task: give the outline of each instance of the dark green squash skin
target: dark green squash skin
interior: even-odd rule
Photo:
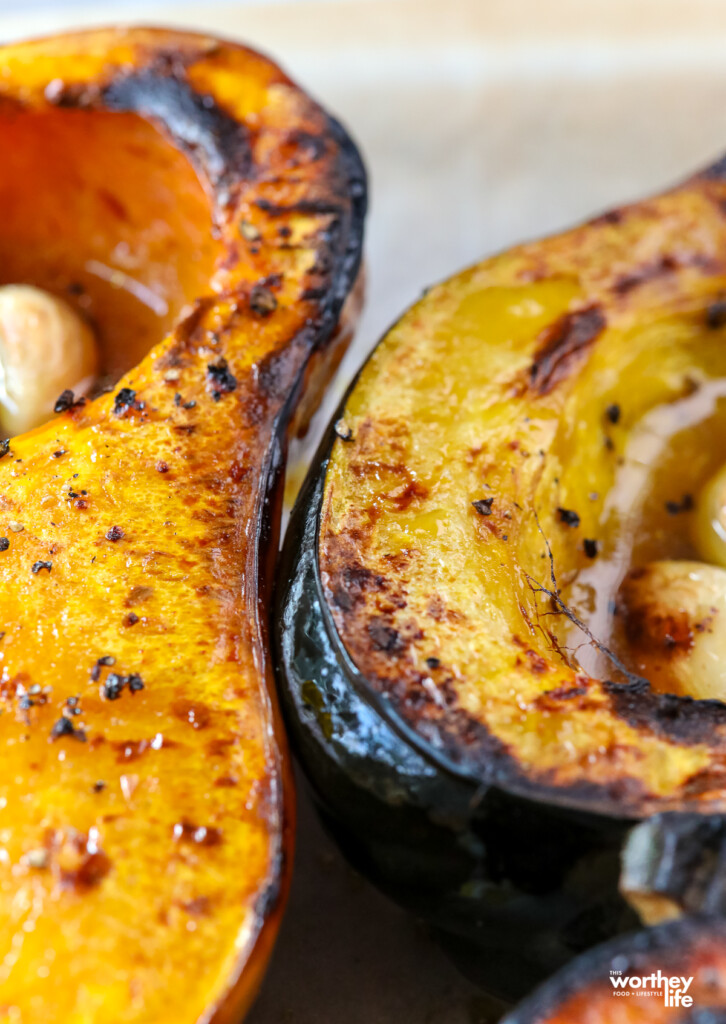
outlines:
[[[318,568],[318,526],[328,459],[335,435],[331,425],[292,513],[280,564],[274,612],[274,640],[280,694],[291,742],[310,782],[323,819],[352,864],[383,891],[431,924],[464,971],[482,986],[506,999],[519,997],[582,950],[638,923],[636,916],[618,893],[621,848],[632,822],[533,800],[494,784],[486,786],[446,765],[368,686],[344,650],[326,604]]]

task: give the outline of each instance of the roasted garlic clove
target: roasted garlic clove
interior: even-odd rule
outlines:
[[[693,521],[693,539],[699,552],[706,561],[726,567],[726,464],[707,483],[697,499],[696,514]]]
[[[618,604],[629,648],[631,666],[659,691],[698,698],[726,699],[726,570],[699,562],[681,561],[659,561],[631,570],[622,584]]]
[[[98,367],[97,345],[92,329],[66,302],[40,289],[26,285],[7,285],[0,288],[0,436],[11,436],[24,432],[40,424],[51,415],[56,400],[61,392],[70,388],[77,396],[85,393],[92,386]]]

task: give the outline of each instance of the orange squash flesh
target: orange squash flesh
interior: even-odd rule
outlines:
[[[103,30],[0,49],[0,131],[5,141],[0,169],[0,282],[24,281],[61,293],[96,324],[107,375],[127,374],[93,402],[73,406],[28,435],[12,439],[0,463],[0,536],[9,540],[0,568],[0,1021],[51,1024],[236,1021],[254,995],[280,919],[292,849],[291,775],[269,679],[266,627],[267,580],[276,536],[284,430],[306,371],[334,358],[335,324],[358,267],[365,186],[358,154],[341,129],[269,61],[244,48],[198,36],[154,30]]]

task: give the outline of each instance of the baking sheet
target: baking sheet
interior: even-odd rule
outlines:
[[[361,146],[370,170],[372,203],[367,236],[368,302],[356,341],[326,402],[326,411],[334,407],[344,385],[386,326],[426,285],[487,254],[525,238],[558,229],[616,203],[657,190],[726,151],[726,4],[719,0],[359,0],[203,4],[110,2],[75,5],[48,0],[22,5],[0,0],[0,39],[113,21],[175,24],[235,36],[268,51],[347,124]],[[305,796],[301,795],[297,864],[290,905],[269,973],[249,1021],[253,1024],[477,1024],[495,1020],[499,1010],[458,975],[420,927],[350,871],[323,834]],[[294,450],[293,487],[319,431]]]

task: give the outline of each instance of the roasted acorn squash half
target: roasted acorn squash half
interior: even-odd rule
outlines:
[[[501,1024],[644,1024],[666,1024],[670,1021],[719,1024],[726,1018],[726,925],[721,918],[687,917],[681,920],[615,940],[584,954],[542,986],[514,1011],[502,1020]]]
[[[65,394],[52,421],[0,445],[0,707],[0,1019],[28,1024],[237,1021],[255,993],[279,922],[291,860],[293,812],[289,764],[270,682],[267,630],[269,576],[277,538],[286,429],[307,379],[321,380],[341,350],[341,309],[357,278],[365,203],[365,174],[355,148],[343,129],[269,61],[249,49],[197,35],[138,29],[93,31],[0,49],[1,282],[25,283],[62,295],[94,324],[111,388],[87,403]]]
[[[726,453],[726,168],[719,164],[662,196],[615,210],[567,233],[515,248],[430,289],[386,335],[362,370],[333,422],[299,499],[286,540],[278,599],[278,658],[283,697],[295,742],[327,818],[354,862],[397,898],[434,922],[472,972],[504,995],[521,992],[581,949],[638,921],[618,890],[621,845],[631,824],[658,811],[713,811],[725,808],[726,703],[693,699],[667,669],[691,665],[689,650],[719,637],[716,606],[695,622],[687,609],[655,609],[657,566],[686,568],[695,557],[696,500]],[[657,645],[661,676],[651,685],[638,640]],[[623,579],[631,584],[630,606],[623,596]]]

